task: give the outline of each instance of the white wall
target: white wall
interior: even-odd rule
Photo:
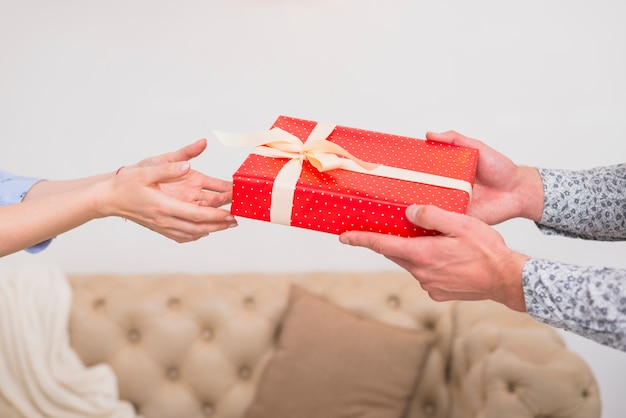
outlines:
[[[244,158],[248,150],[225,149],[211,136],[212,129],[243,131],[264,129],[282,114],[423,138],[424,131],[453,129],[481,139],[521,163],[538,166],[581,168],[624,162],[626,117],[626,3],[619,1],[470,1],[280,0],[108,1],[104,2],[0,0],[0,168],[47,178],[70,178],[112,170],[145,157],[166,152],[205,136],[210,139],[209,150],[194,162],[194,168],[228,179]],[[181,246],[118,218],[96,221],[57,239],[45,253],[35,256],[22,253],[7,257],[4,262],[27,263],[52,262],[70,271],[262,271],[396,269],[389,261],[365,250],[341,246],[336,236],[242,219],[238,228]],[[530,222],[512,221],[498,227],[511,246],[531,255],[581,263],[626,267],[626,243],[598,243],[541,236]],[[626,406],[621,388],[626,370],[626,355],[565,333],[569,345],[590,363],[600,382],[606,417],[619,417]]]

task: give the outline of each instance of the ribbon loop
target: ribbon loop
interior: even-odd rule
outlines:
[[[371,170],[378,166],[359,159],[340,146],[325,139],[333,132],[335,125],[322,124],[318,123],[304,143],[296,136],[279,128],[273,128],[267,131],[237,134],[213,131],[220,141],[226,145],[242,147],[254,146],[257,154],[268,157],[297,159],[310,161],[316,169],[322,172],[340,168],[341,162],[338,156],[344,157],[351,160],[364,169]]]

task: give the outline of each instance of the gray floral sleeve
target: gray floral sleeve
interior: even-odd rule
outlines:
[[[538,226],[545,234],[555,234],[587,239],[611,241],[610,240],[626,240],[626,163],[613,166],[601,167],[588,170],[574,171],[568,170],[538,169],[544,184],[544,211]]]
[[[529,259],[523,268],[523,286],[527,312],[535,318],[552,326],[570,331],[605,345],[621,350],[626,352],[626,270],[601,267],[585,267],[538,259]]]
[[[626,351],[626,270],[606,267],[587,267],[531,258],[524,266],[523,283],[527,312],[537,319],[558,328],[563,328],[611,347]],[[551,170],[539,169],[544,185],[544,213],[538,225],[545,234],[555,234],[594,240],[626,240],[626,164],[583,171]]]

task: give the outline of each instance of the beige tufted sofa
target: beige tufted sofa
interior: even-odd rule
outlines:
[[[71,344],[87,366],[105,362],[111,365],[117,377],[121,398],[129,400],[144,418],[243,418],[263,383],[264,375],[277,351],[277,343],[288,309],[290,289],[294,286],[305,289],[360,317],[394,327],[430,334],[432,338],[425,360],[415,371],[402,417],[558,418],[571,417],[592,418],[601,416],[597,383],[587,365],[566,347],[556,331],[524,315],[490,302],[432,302],[410,275],[401,272],[347,273],[314,272],[301,274],[129,275],[71,275],[69,279],[74,293],[70,325]]]

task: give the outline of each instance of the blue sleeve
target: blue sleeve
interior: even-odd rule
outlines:
[[[17,176],[4,171],[0,171],[0,206],[13,204],[21,202],[33,185],[42,180],[42,179],[29,177]],[[48,240],[26,249],[27,252],[32,253],[37,253],[45,249],[50,244],[51,240]]]

